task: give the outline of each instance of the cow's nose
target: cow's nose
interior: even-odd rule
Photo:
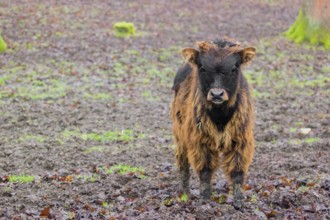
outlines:
[[[222,99],[224,95],[225,92],[224,89],[211,89],[211,92],[210,90],[213,99]]]

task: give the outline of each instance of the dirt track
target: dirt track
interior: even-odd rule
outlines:
[[[129,1],[34,1],[9,0],[0,2],[0,31],[9,48],[0,58],[0,219],[33,219],[43,216],[55,219],[262,219],[273,217],[277,219],[330,219],[330,107],[330,53],[321,49],[294,45],[281,35],[293,22],[299,10],[299,1],[275,1],[258,0],[240,1],[153,1],[149,0]],[[214,180],[212,202],[198,206],[198,180],[194,174],[191,183],[191,193],[187,201],[183,201],[178,193],[179,181],[174,161],[169,104],[172,98],[171,85],[175,72],[183,62],[180,53],[181,48],[193,46],[195,41],[219,38],[226,35],[238,39],[243,46],[253,46],[257,48],[257,58],[245,73],[253,87],[256,107],[256,153],[245,187],[245,207],[240,211],[234,210],[228,185],[220,170]],[[138,33],[136,37],[122,39],[115,37],[112,31],[113,22],[128,21],[135,23]]]

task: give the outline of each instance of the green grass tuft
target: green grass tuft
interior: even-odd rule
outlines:
[[[33,182],[35,178],[33,177],[35,176],[25,175],[13,175],[9,176],[9,182],[20,183],[26,183]]]
[[[27,134],[19,138],[19,141],[23,142],[28,141],[35,141],[41,143],[45,142],[48,138],[48,137],[41,135],[31,135]]]
[[[124,129],[126,130],[116,131],[108,131],[101,133],[93,133],[95,132],[87,133],[82,133],[78,131],[72,131],[66,130],[62,132],[62,134],[65,139],[69,139],[71,137],[75,137],[80,138],[86,141],[88,140],[104,142],[115,141],[123,141],[127,142],[131,141],[135,139],[134,131],[130,129]],[[138,138],[144,138],[145,136],[146,135],[140,134],[139,133]]]
[[[98,146],[94,146],[89,148],[88,147],[85,151],[84,149],[84,153],[88,153],[87,154],[89,153],[96,152],[103,152],[104,151],[104,147]]]
[[[308,143],[314,143],[320,141],[320,138],[312,138],[314,137],[305,139],[305,142]]]
[[[131,167],[130,165],[122,164],[112,165],[109,169],[106,169],[106,173],[111,174],[116,173],[124,175],[124,174],[133,173],[138,174],[138,177],[141,178],[145,178],[144,172],[145,174],[145,169],[141,167]]]
[[[180,201],[186,203],[188,202],[188,195],[185,193],[183,193],[180,198]]]

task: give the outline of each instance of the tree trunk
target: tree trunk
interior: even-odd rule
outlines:
[[[304,0],[298,16],[295,22],[285,34],[289,38],[296,42],[296,43],[300,43],[305,41],[309,42],[314,45],[324,45],[324,47],[330,49],[330,0]]]

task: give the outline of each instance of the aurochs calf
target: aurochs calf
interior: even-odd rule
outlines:
[[[173,90],[175,91],[174,99],[171,106],[171,115],[173,122],[173,130],[176,147],[176,159],[181,175],[183,191],[188,192],[190,174],[189,170],[190,164],[198,175],[200,180],[200,196],[202,200],[210,199],[211,191],[211,180],[215,170],[220,166],[227,177],[233,185],[234,203],[242,205],[243,196],[242,187],[245,176],[252,161],[254,153],[254,139],[253,134],[254,118],[253,104],[248,84],[241,71],[241,66],[245,65],[255,57],[256,50],[252,47],[242,48],[236,43],[227,39],[213,42],[197,42],[198,49],[186,48],[181,51],[187,63],[177,72],[174,82]]]

